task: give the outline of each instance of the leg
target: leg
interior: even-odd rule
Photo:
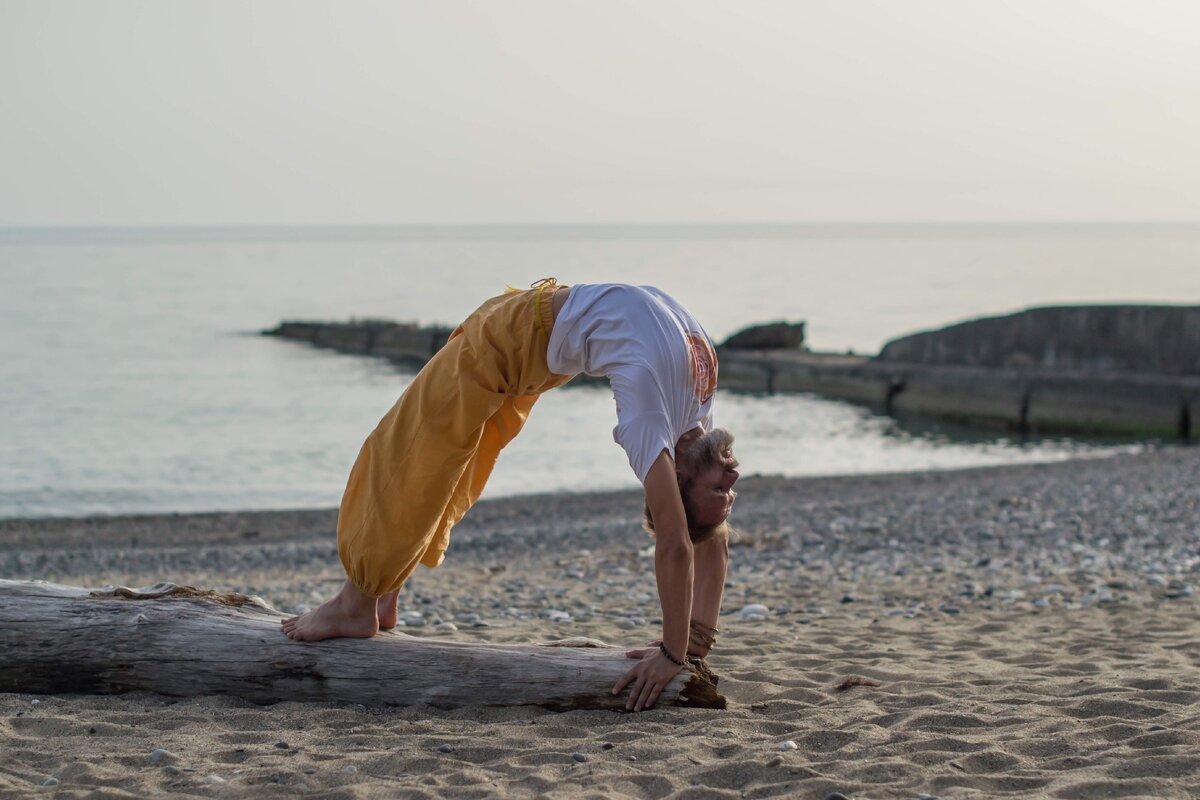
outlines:
[[[461,476],[441,521],[431,550],[427,551],[430,560],[440,561],[448,543],[450,529],[478,499],[495,464],[500,450],[517,435],[537,397],[510,398],[487,422],[479,447]],[[392,630],[398,623],[398,589],[379,597],[377,604],[377,614],[380,630]]]
[[[433,567],[441,563],[451,528],[478,498],[502,448],[519,432],[539,393],[569,380],[549,372],[545,360],[545,344],[532,320],[533,292],[509,298],[492,298],[468,319],[422,370],[365,443],[353,468],[337,519],[339,552],[349,580],[337,598],[310,613],[311,619],[300,627],[301,618],[288,627],[299,630],[306,639],[373,635],[369,625],[346,621],[346,612],[365,618],[368,599],[374,629],[396,625],[396,594],[418,563]]]
[[[450,529],[478,499],[497,460],[500,450],[514,438],[523,425],[536,399],[532,397],[508,398],[498,411],[485,423],[479,446],[456,486],[434,537],[433,544],[426,554],[430,560],[440,563],[449,540]],[[377,604],[377,614],[380,630],[392,630],[398,623],[398,589],[379,597]]]
[[[417,567],[436,538],[449,533],[444,521],[448,518],[458,521],[470,505],[459,501],[459,488],[472,470],[471,466],[483,446],[487,422],[506,401],[506,396],[472,380],[481,360],[456,336],[422,370],[365,443],[352,470],[341,505],[338,521],[338,549],[349,580],[365,594],[386,600],[376,608],[385,612],[384,627],[390,622],[392,597]]]
[[[478,500],[497,462],[501,450],[520,432],[537,399],[536,395],[526,396],[506,397],[495,412],[484,422],[475,451],[461,474],[430,543],[420,562],[431,568],[440,565],[448,546],[451,529]]]

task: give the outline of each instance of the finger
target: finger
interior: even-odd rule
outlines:
[[[646,681],[640,688],[635,710],[640,711],[647,707],[647,703],[654,689],[655,684],[650,681]]]
[[[656,686],[652,692],[646,705],[647,710],[655,707],[657,700],[666,686]]]
[[[634,710],[636,702],[640,695],[645,684],[645,679],[639,675],[632,688],[626,703],[626,711]]]
[[[626,657],[634,659],[639,659],[643,658],[651,652],[653,652],[649,648],[645,649],[638,649],[628,650],[626,653]]]
[[[636,666],[625,673],[617,682],[614,686],[612,692],[613,695],[619,695],[624,688],[636,677]]]

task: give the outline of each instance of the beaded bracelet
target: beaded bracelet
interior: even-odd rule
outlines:
[[[686,662],[676,658],[669,652],[664,643],[660,643],[660,652],[669,660],[679,666],[685,666]]]

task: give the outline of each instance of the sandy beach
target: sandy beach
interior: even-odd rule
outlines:
[[[1169,449],[1108,459],[939,473],[820,479],[743,478],[733,520],[744,533],[734,547],[718,645],[709,660],[731,705],[726,711],[663,708],[637,714],[512,708],[350,707],[287,702],[265,707],[226,697],[0,695],[0,795],[83,797],[365,797],[824,798],[834,792],[856,799],[937,797],[1184,798],[1200,796],[1200,450]],[[419,571],[400,598],[410,634],[468,641],[535,642],[581,634],[632,647],[657,635],[658,608],[647,537],[640,529],[638,492],[520,497],[484,502],[457,529],[444,567]],[[328,595],[342,578],[333,539],[335,511],[327,510],[0,522],[0,577],[82,585],[176,583],[256,594],[283,611],[303,610]],[[768,619],[750,619],[740,613],[750,603],[769,607]]]

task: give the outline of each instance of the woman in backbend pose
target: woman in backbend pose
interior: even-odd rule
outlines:
[[[419,564],[434,568],[443,561],[451,530],[478,498],[502,448],[519,432],[538,396],[580,372],[609,377],[616,402],[618,423],[613,432],[644,488],[646,526],[655,535],[655,571],[664,622],[660,646],[630,653],[641,659],[614,687],[615,694],[632,684],[627,709],[649,708],[685,663],[686,654],[706,655],[714,640],[728,561],[728,517],[736,495],[732,487],[738,477],[730,433],[712,426],[712,403],[717,381],[717,359],[709,336],[685,308],[657,288],[614,284],[562,286],[547,278],[526,291],[513,290],[487,301],[454,331],[446,345],[429,361],[367,439],[350,474],[338,517],[338,548],[348,578],[336,596],[311,611],[282,622],[285,635],[304,642],[336,637],[370,637],[397,624],[398,590]]]

